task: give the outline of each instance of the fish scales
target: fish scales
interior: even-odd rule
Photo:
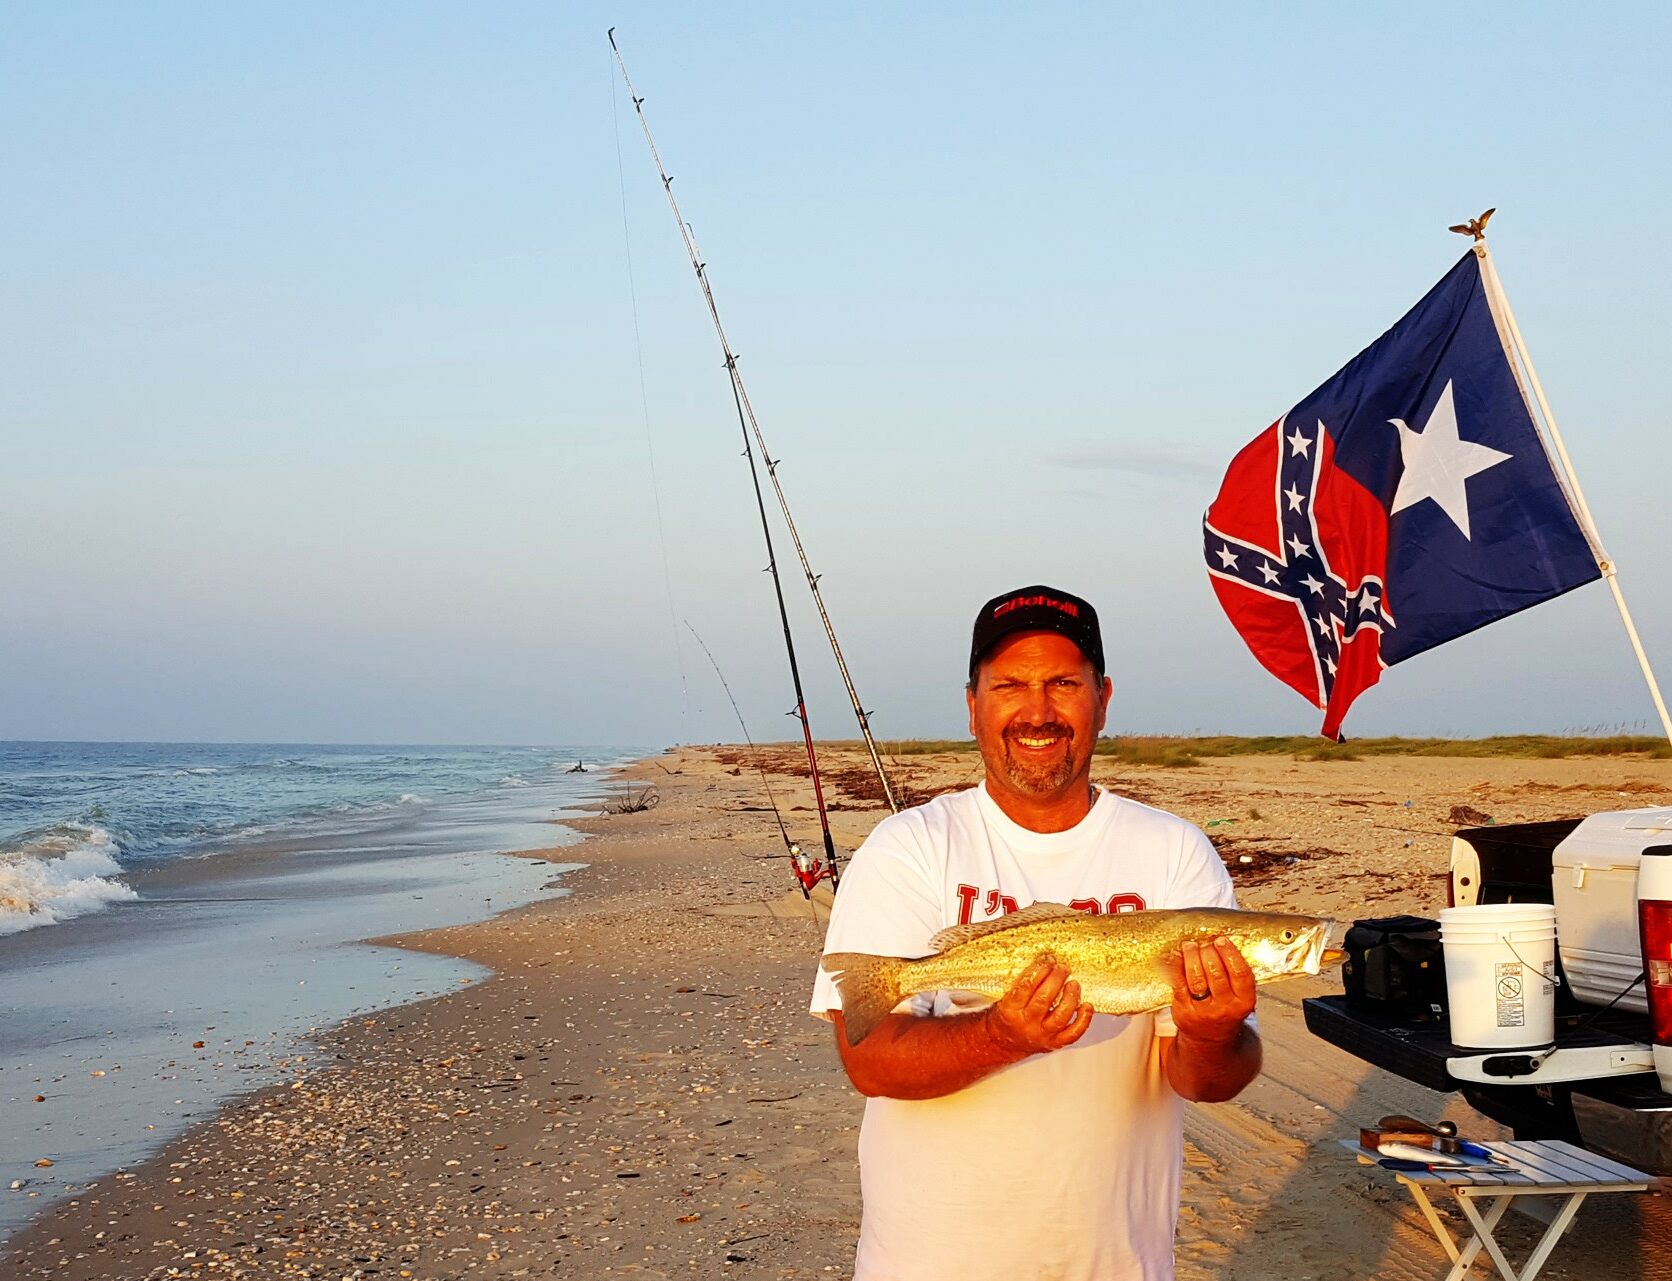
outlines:
[[[822,963],[838,983],[850,1045],[858,1043],[907,996],[943,990],[969,992],[996,1000],[1039,955],[1052,954],[1081,986],[1082,998],[1103,1014],[1136,1014],[1169,1005],[1174,993],[1164,964],[1189,938],[1204,942],[1225,934],[1238,946],[1259,981],[1297,972],[1317,973],[1332,922],[1309,916],[1204,908],[1093,915],[1050,903],[1038,903],[999,921],[952,927],[934,936],[935,953],[923,958],[882,957],[858,953],[831,953]]]

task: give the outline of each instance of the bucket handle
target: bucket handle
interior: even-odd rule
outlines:
[[[1538,974],[1553,985],[1558,987],[1562,985],[1563,979],[1553,970],[1547,974],[1524,959],[1516,948],[1513,938],[1510,934],[1502,934],[1500,939],[1511,951],[1528,971]]]

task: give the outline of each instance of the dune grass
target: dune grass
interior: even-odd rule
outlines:
[[[973,739],[955,740],[878,740],[878,747],[883,754],[891,756],[905,756],[972,752],[976,750]],[[859,740],[833,744],[833,746],[863,747]]]
[[[1095,753],[1129,764],[1189,768],[1204,758],[1250,755],[1285,755],[1307,761],[1354,761],[1373,756],[1488,757],[1531,759],[1559,759],[1569,757],[1631,756],[1652,759],[1672,759],[1672,745],[1662,738],[1644,735],[1568,736],[1553,735],[1512,735],[1475,738],[1418,738],[1388,737],[1352,739],[1342,745],[1311,735],[1265,736],[1200,736],[1124,735],[1100,740]],[[974,752],[973,740],[891,740],[878,743],[885,755],[900,757],[941,753]]]
[[[1314,736],[1214,737],[1142,736],[1112,740],[1178,746],[1200,756],[1287,755],[1316,760],[1352,760],[1372,756],[1496,757],[1530,759],[1554,759],[1583,756],[1642,756],[1654,759],[1672,759],[1672,744],[1662,738],[1643,735],[1581,736],[1509,735],[1477,738],[1358,738],[1339,745]]]

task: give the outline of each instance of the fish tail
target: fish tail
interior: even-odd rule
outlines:
[[[905,963],[899,958],[861,953],[841,952],[826,954],[821,967],[831,974],[840,994],[847,1039],[850,1046],[858,1045],[904,998],[898,979]]]

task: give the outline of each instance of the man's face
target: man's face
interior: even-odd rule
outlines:
[[[1022,632],[1004,639],[980,662],[974,688],[967,693],[971,729],[983,758],[990,787],[1003,787],[1034,802],[1060,799],[1088,786],[1091,760],[1097,737],[1104,726],[1111,685],[1107,677],[1099,678],[1090,662],[1073,642],[1053,631]]]

